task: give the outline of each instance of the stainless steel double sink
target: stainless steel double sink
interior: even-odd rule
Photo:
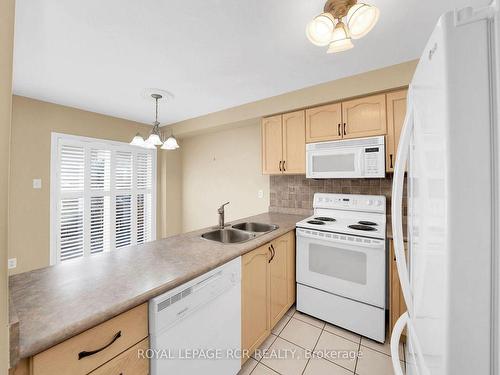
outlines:
[[[271,224],[252,222],[245,222],[241,223],[235,224],[230,228],[218,229],[202,234],[201,237],[205,239],[222,243],[241,243],[255,238],[266,233],[270,232],[279,228],[277,225]]]

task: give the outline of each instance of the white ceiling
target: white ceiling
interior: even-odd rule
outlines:
[[[355,42],[355,49],[340,54],[326,55],[326,49],[312,45],[305,37],[304,30],[308,21],[323,10],[324,0],[106,0],[64,0],[17,0],[16,14],[14,72],[14,90],[16,94],[114,116],[149,123],[153,120],[153,102],[140,96],[145,88],[162,88],[175,94],[175,100],[160,107],[160,118],[163,123],[171,123],[347,76],[413,59],[418,57],[439,15],[446,10],[467,5],[486,5],[489,0],[367,0],[381,9],[379,24],[365,37]]]

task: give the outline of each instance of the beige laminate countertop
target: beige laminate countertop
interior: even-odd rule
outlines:
[[[241,244],[223,244],[203,239],[199,236],[208,230],[207,228],[155,241],[139,246],[133,246],[94,256],[11,276],[9,280],[11,316],[18,320],[18,337],[11,337],[11,365],[15,364],[17,360],[31,356],[124,312],[262,245],[294,229],[296,222],[301,220],[306,216],[276,213],[265,213],[233,222],[253,221],[280,225],[278,229]]]

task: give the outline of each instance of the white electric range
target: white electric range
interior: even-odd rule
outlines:
[[[384,196],[333,194],[315,193],[314,198],[314,215],[296,224],[297,310],[370,338],[380,342],[385,342],[386,273],[386,200]]]

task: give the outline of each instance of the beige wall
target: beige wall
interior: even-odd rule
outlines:
[[[313,86],[257,101],[184,121],[171,125],[178,136],[191,136],[203,133],[210,129],[224,126],[228,127],[235,123],[247,121],[277,113],[285,112],[351,97],[407,86],[412,79],[418,60],[407,62],[367,72],[357,75]]]
[[[50,174],[51,132],[57,132],[127,142],[139,131],[145,136],[151,130],[150,126],[125,120],[22,97],[14,96],[12,109],[11,172],[11,186],[12,190],[10,212],[10,239],[9,258],[17,257],[17,268],[11,271],[18,273],[49,265],[50,247],[50,224]],[[157,219],[159,229],[164,227],[164,234],[173,233],[180,223],[163,223]],[[163,164],[171,159],[163,156],[164,151],[159,151],[158,169],[160,173],[170,166]],[[33,178],[42,178],[42,189],[36,190],[31,187]]]
[[[216,225],[218,221],[217,209],[223,202],[231,202],[226,208],[226,220],[232,220],[268,211],[269,201],[269,177],[261,175],[260,136],[260,120],[255,120],[252,124],[184,139],[181,144],[182,156],[182,196],[183,230],[188,231],[208,226]],[[258,198],[258,190],[263,190],[263,198]]]
[[[160,151],[158,157],[158,183],[157,236],[158,239],[181,233],[182,231],[182,179],[181,156],[181,149],[173,151]]]
[[[8,0],[4,1],[0,1],[0,374],[7,374],[8,362],[8,284],[7,279],[8,219],[9,191],[9,151],[11,131],[12,69],[14,24],[14,0]]]
[[[175,133],[181,137],[182,169],[182,198],[183,232],[217,224],[216,210],[219,204],[228,201],[232,202],[227,208],[227,219],[232,220],[267,211],[269,204],[269,177],[261,174],[261,162],[260,117],[305,107],[405,86],[410,82],[416,67],[416,60],[405,63],[326,83],[200,117],[173,125]],[[258,189],[264,190],[264,199],[257,198]]]

